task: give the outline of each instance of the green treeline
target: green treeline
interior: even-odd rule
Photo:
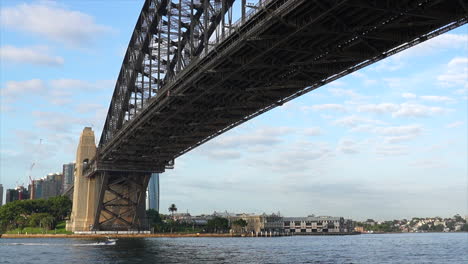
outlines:
[[[48,199],[26,200],[20,200],[8,203],[0,207],[0,231],[3,232],[10,230],[21,230],[24,228],[29,227],[33,228],[38,227],[48,230],[54,229],[59,223],[64,221],[70,214],[72,207],[72,202],[67,196],[58,196]]]
[[[150,227],[152,227],[155,232],[160,233],[173,233],[171,232],[178,233],[224,233],[229,232],[230,227],[228,219],[220,217],[215,217],[207,221],[206,225],[202,227],[189,223],[185,222],[181,222],[173,219],[173,216],[160,214],[155,210],[151,209],[146,211],[147,216]],[[245,221],[240,223],[243,227],[247,224],[244,225]]]

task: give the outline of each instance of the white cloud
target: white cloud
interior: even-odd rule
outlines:
[[[459,86],[468,87],[468,57],[455,57],[447,64],[445,72],[437,77],[437,79],[442,85],[448,87],[455,86]]]
[[[322,130],[321,129],[317,127],[312,127],[314,128],[308,128],[304,130],[304,134],[307,136],[318,136],[322,134]]]
[[[415,138],[418,136],[413,134],[414,135],[404,135],[396,136],[386,137],[384,138],[384,142],[388,144],[395,144],[410,140]]]
[[[255,167],[262,166],[270,170],[290,173],[292,171],[298,171],[305,172],[303,171],[313,168],[316,172],[324,164],[324,160],[330,157],[333,153],[329,146],[325,143],[305,141],[296,141],[295,143],[289,144],[283,149],[277,152],[274,158],[270,159],[265,157],[249,160],[249,164]]]
[[[381,127],[375,128],[374,132],[378,134],[385,135],[404,135],[408,134],[417,135],[421,134],[423,131],[423,129],[421,125],[407,125],[405,126],[399,126],[385,127]]]
[[[440,158],[435,158],[431,159],[423,159],[417,160],[408,164],[409,165],[413,167],[421,168],[425,169],[444,168],[448,167],[446,162],[445,161],[441,161]]]
[[[406,58],[412,56],[427,56],[429,53],[440,52],[444,50],[455,49],[467,49],[466,43],[468,43],[468,34],[458,34],[446,33],[433,38],[428,40],[409,49],[405,50],[399,53],[394,56],[400,57],[404,57]]]
[[[202,152],[201,154],[210,158],[218,160],[219,159],[223,160],[238,159],[241,157],[241,153],[239,151],[227,150],[213,150],[215,151],[210,151]]]
[[[258,153],[267,152],[271,146],[280,144],[284,139],[283,137],[295,131],[293,128],[285,127],[263,127],[252,131],[246,131],[242,134],[229,133],[218,137],[198,148],[194,151],[200,155],[214,159],[236,159],[241,157],[241,150],[247,150],[247,153]]]
[[[52,2],[41,2],[33,4],[28,4],[24,3],[11,7],[5,7],[0,10],[0,21],[3,26],[28,33],[32,33],[73,47],[85,47],[100,35],[110,30],[110,28],[105,26],[96,24],[93,17],[78,11],[74,11],[63,8]]]
[[[57,105],[63,105],[71,102],[74,95],[93,90],[95,91],[99,90],[108,89],[112,90],[114,86],[115,81],[111,80],[99,80],[94,82],[72,79],[61,79],[51,80],[47,82],[39,79],[31,79],[33,80],[21,81],[11,81],[7,82],[4,88],[0,89],[2,96],[6,98],[8,103],[11,103],[20,98],[39,96],[45,96],[50,103]]]
[[[420,96],[421,99],[426,101],[437,102],[452,102],[455,100],[451,98],[446,96]]]
[[[7,45],[0,47],[0,56],[3,60],[11,63],[26,64],[40,65],[49,66],[59,66],[63,65],[64,61],[63,57],[48,55],[48,47],[16,47]]]
[[[391,114],[394,117],[424,117],[433,116],[433,115],[446,113],[448,110],[444,108],[438,107],[430,107],[423,105],[418,104],[402,103],[404,104],[400,104],[399,109]]]
[[[82,103],[78,105],[75,108],[77,112],[82,113],[94,113],[100,111],[105,110],[105,106],[101,105],[103,104],[89,103]]]
[[[397,104],[389,103],[382,103],[380,104],[371,104],[363,105],[359,106],[357,110],[360,112],[369,112],[379,114],[387,113],[396,111],[399,107]]]
[[[403,98],[408,99],[413,99],[418,97],[414,94],[412,93],[411,93],[403,93],[402,96]]]
[[[320,111],[323,110],[330,110],[334,111],[345,112],[346,110],[346,109],[343,105],[339,104],[319,104],[321,105],[307,106],[302,107],[302,110],[307,110],[311,109]]]
[[[18,97],[21,95],[28,94],[39,94],[43,92],[46,88],[44,81],[37,79],[31,79],[33,80],[21,81],[10,81],[6,82],[5,88],[4,88],[0,90],[2,95],[2,97],[10,98],[10,99]]]
[[[382,61],[376,63],[373,67],[376,71],[385,72],[394,71],[399,70],[407,66],[407,60],[413,57],[418,56],[427,56],[428,54],[456,48],[461,49],[467,49],[466,43],[468,42],[468,34],[456,34],[446,33],[431,39],[419,44],[414,47],[407,49],[388,58]]]
[[[385,123],[379,120],[371,119],[359,116],[353,115],[349,116],[347,116],[340,119],[334,121],[333,124],[334,124],[347,127],[356,127],[361,125],[370,124],[385,124]]]
[[[337,96],[341,96],[341,97],[345,96],[350,97],[355,100],[358,100],[363,99],[368,97],[366,96],[364,96],[355,92],[354,91],[349,89],[335,88],[329,88],[328,90],[332,95]]]
[[[338,150],[343,153],[346,154],[355,154],[359,153],[359,150],[358,143],[353,140],[347,139],[343,139],[339,141],[338,146]]]
[[[400,104],[386,103],[379,104],[373,104],[361,105],[356,109],[360,112],[367,112],[377,114],[383,114],[385,113],[392,114],[393,117],[425,117],[432,116],[438,114],[442,114],[447,112],[450,110],[440,107],[432,107],[424,105],[419,104],[405,103]],[[441,99],[437,98],[431,97],[428,99]]]
[[[407,146],[399,145],[380,145],[382,146],[377,146],[376,151],[375,151],[377,155],[384,156],[396,156],[405,155],[409,153],[408,147]]]
[[[460,126],[464,124],[464,122],[462,121],[456,121],[451,123],[450,123],[445,126],[448,128],[455,128]]]
[[[68,133],[73,130],[73,126],[88,125],[86,119],[78,118],[61,113],[56,112],[42,111],[33,111],[33,115],[36,119],[36,126],[43,129],[57,133]]]

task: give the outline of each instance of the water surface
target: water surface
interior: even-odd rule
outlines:
[[[153,238],[119,239],[115,245],[103,245],[92,239],[63,239],[59,238],[29,239],[0,239],[0,263],[26,263],[49,264],[76,263],[230,263],[455,263],[468,263],[468,233],[412,233],[408,234],[381,234],[346,236],[305,236],[262,238]]]

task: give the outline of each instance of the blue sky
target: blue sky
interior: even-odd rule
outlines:
[[[298,216],[311,214],[344,216],[356,219],[387,219],[417,216],[451,216],[457,213],[468,214],[467,165],[468,27],[463,26],[318,89],[240,126],[177,159],[175,168],[161,175],[161,211],[174,202],[181,211],[197,214],[219,211],[263,213],[280,212],[285,215]],[[61,171],[62,164],[74,161],[78,137],[84,126],[92,126],[99,137],[125,50],[141,8],[143,1],[1,1],[0,70],[1,111],[0,122],[0,183],[9,188],[28,181],[29,166],[34,162],[32,177],[39,178],[51,172]]]

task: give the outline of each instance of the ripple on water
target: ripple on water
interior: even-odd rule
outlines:
[[[79,263],[193,263],[350,263],[468,263],[468,255],[464,252],[468,251],[468,233],[446,233],[428,234],[369,235],[334,237],[315,237],[237,238],[169,238],[119,239],[116,245],[99,245],[96,240],[76,239],[0,239],[0,264],[13,263],[35,263],[40,264]]]

